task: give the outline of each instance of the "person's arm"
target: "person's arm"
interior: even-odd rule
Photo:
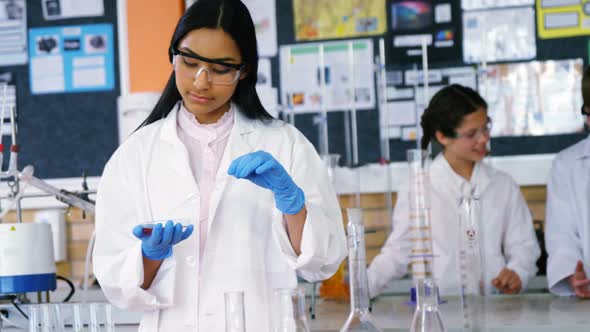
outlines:
[[[507,219],[507,226],[504,235],[502,246],[506,262],[506,266],[492,282],[494,286],[504,293],[514,294],[526,289],[529,281],[535,276],[537,271],[536,262],[540,256],[540,248],[534,230],[532,217],[520,189],[516,183],[511,183],[507,191],[508,197],[505,215]]]
[[[549,290],[556,295],[565,296],[570,296],[574,293],[568,278],[575,273],[577,262],[583,260],[580,236],[575,215],[573,189],[569,180],[571,169],[567,163],[567,159],[562,159],[559,154],[553,163],[547,188],[546,222],[545,227],[545,242],[548,255],[547,268],[547,277]]]
[[[330,181],[326,167],[313,146],[302,134],[296,132],[292,155],[292,163],[286,166],[293,180],[305,194],[305,205],[299,213],[292,215],[283,214],[284,223],[275,225],[274,234],[288,262],[297,272],[299,276],[309,281],[323,280],[334,274],[347,254],[347,246],[340,206],[335,192]],[[285,242],[285,234],[287,234],[290,245]]]
[[[149,289],[153,281],[154,280],[159,269],[162,264],[163,260],[153,260],[149,259],[144,256],[143,259],[143,268],[144,272],[143,281],[141,288],[145,290]]]
[[[292,246],[297,256],[301,254],[301,243],[305,221],[307,217],[307,208],[304,206],[302,210],[296,214],[291,215],[287,214],[283,215],[286,221],[287,227],[287,232]]]
[[[327,170],[311,144],[304,136],[293,128],[287,128],[292,136],[287,136],[283,145],[276,153],[276,157],[265,151],[250,152],[233,160],[228,169],[228,174],[240,179],[248,180],[261,187],[271,190],[274,196],[276,210],[268,212],[279,222],[271,223],[274,237],[288,264],[303,278],[309,281],[313,281],[325,279],[333,275],[346,255],[346,242],[340,209],[336,195],[329,181]]]

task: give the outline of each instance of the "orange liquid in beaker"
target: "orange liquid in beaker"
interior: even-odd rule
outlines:
[[[341,263],[341,264],[335,274],[330,278],[322,282],[319,289],[319,293],[321,298],[325,299],[346,301],[350,299],[350,294],[349,285],[345,282],[344,278],[345,274],[345,265],[346,261]]]

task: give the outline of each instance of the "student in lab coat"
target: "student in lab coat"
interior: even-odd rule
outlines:
[[[292,126],[272,118],[261,105],[255,90],[258,59],[254,25],[246,6],[238,0],[199,0],[187,10],[176,27],[169,50],[173,71],[159,101],[143,125],[118,148],[105,167],[98,192],[96,211],[96,243],[94,251],[94,271],[108,300],[118,307],[144,312],[139,331],[225,331],[224,293],[230,291],[245,292],[246,331],[269,331],[274,311],[269,304],[273,289],[296,287],[297,275],[312,282],[330,277],[346,255],[346,241],[339,206],[325,167],[310,142]],[[151,221],[165,221],[147,236],[139,224]],[[181,224],[190,224],[184,231]]]
[[[517,184],[510,176],[485,164],[482,160],[488,152],[486,147],[490,137],[491,122],[487,114],[487,103],[472,89],[455,84],[444,88],[433,96],[421,119],[421,124],[424,134],[421,143],[424,150],[433,141],[442,145],[442,151],[431,164],[429,176],[431,183],[430,202],[434,260],[433,273],[442,294],[459,294],[459,275],[456,255],[459,229],[458,225],[459,219],[458,209],[460,200],[466,189],[474,186],[480,202],[483,228],[486,280],[489,289],[493,287],[503,293],[515,294],[523,290],[537,271],[535,263],[541,253],[534,232],[530,213]],[[409,196],[408,182],[400,187],[393,217],[393,229],[379,255],[374,258],[368,270],[370,297],[376,297],[392,279],[400,278],[408,272],[409,255],[412,245],[410,237]]]
[[[587,271],[590,272],[590,138],[587,138],[561,152],[554,159],[548,182],[545,238],[548,255],[547,272],[548,285],[551,292],[557,295],[566,296],[575,296],[586,299],[590,298],[589,283]],[[582,114],[585,118],[587,125],[590,126],[590,85],[590,66],[584,70],[582,81],[582,95],[584,103]]]

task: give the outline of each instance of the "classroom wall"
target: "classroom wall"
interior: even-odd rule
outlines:
[[[129,66],[128,70],[130,87],[130,93],[143,92],[161,91],[168,79],[172,68],[168,59],[167,50],[175,27],[184,10],[184,1],[179,0],[173,1],[149,0],[127,0],[127,37],[129,56]]]

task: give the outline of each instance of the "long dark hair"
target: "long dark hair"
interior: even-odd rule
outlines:
[[[257,81],[258,63],[258,54],[254,23],[246,6],[240,0],[199,0],[188,8],[179,21],[173,34],[168,52],[170,63],[173,57],[172,50],[176,48],[181,39],[190,31],[201,28],[222,29],[231,36],[238,46],[246,67],[247,76],[239,81],[231,100],[238,105],[242,113],[250,119],[271,119],[272,117],[265,109],[259,99],[255,87]],[[174,72],[172,72],[159,100],[150,114],[140,127],[150,124],[167,116],[173,107],[182,98],[176,86]]]
[[[431,99],[421,118],[421,126],[423,130],[423,136],[421,142],[422,149],[427,149],[430,142],[435,136],[435,132],[440,131],[445,137],[454,137],[456,128],[460,126],[464,116],[476,111],[481,108],[487,109],[487,103],[477,92],[470,88],[456,84],[453,84],[438,91]]]

